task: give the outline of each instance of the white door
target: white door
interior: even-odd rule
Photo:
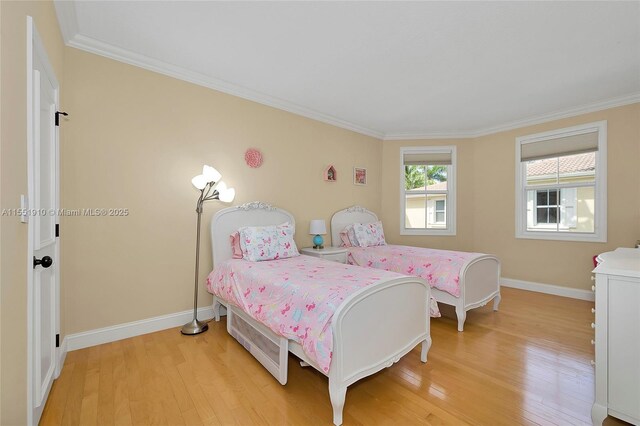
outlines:
[[[59,87],[34,26],[33,32],[30,73],[31,81],[28,92],[31,99],[28,124],[31,130],[28,138],[29,188],[29,214],[28,222],[30,271],[29,278],[29,321],[30,413],[29,423],[37,425],[57,371],[56,333],[59,328],[58,302],[59,298],[59,254],[57,233],[58,185],[58,134],[55,122]]]

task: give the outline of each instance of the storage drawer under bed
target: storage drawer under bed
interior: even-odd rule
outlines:
[[[286,338],[277,335],[267,328],[249,317],[248,315],[235,306],[229,306],[227,314],[227,331],[243,346],[283,385],[287,383],[288,341]]]

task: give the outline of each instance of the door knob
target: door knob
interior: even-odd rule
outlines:
[[[44,256],[42,259],[37,259],[34,255],[33,260],[33,266],[34,268],[39,265],[42,265],[43,268],[49,268],[53,263],[53,262],[52,258],[48,256]]]

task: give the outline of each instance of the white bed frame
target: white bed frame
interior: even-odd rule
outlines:
[[[431,290],[424,280],[414,277],[402,277],[365,287],[349,297],[338,307],[331,321],[333,337],[333,356],[328,376],[330,398],[333,410],[333,421],[336,426],[342,424],[342,414],[348,386],[393,364],[421,343],[421,362],[427,362],[427,353],[431,345],[430,326],[427,301]],[[295,225],[293,216],[285,211],[260,202],[254,202],[220,211],[212,219],[211,230],[214,265],[233,257],[228,236],[242,226],[261,226],[279,224],[288,221]],[[299,344],[288,340],[288,350],[302,360],[322,372],[306,355]],[[221,304],[232,314],[240,309],[214,296],[213,307],[218,322]],[[267,329],[250,317],[244,314],[243,318],[258,329]],[[286,384],[286,369],[283,377],[278,378],[282,384]],[[282,338],[272,333],[272,341]],[[391,311],[393,315],[382,315]],[[227,318],[228,331],[230,322]]]
[[[466,311],[483,306],[493,299],[493,310],[497,311],[501,300],[500,289],[500,260],[493,255],[479,254],[464,264],[461,269],[459,282],[460,286],[460,296],[456,297],[448,293],[435,288],[431,288],[431,293],[438,302],[454,306],[458,321],[458,331],[462,332],[466,318]],[[347,225],[355,223],[368,223],[378,221],[377,215],[361,206],[354,206],[337,212],[332,216],[331,225],[332,245],[337,247],[342,243],[339,234]]]

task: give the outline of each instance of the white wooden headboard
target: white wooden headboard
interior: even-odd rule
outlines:
[[[332,245],[336,247],[340,246],[341,242],[339,234],[347,225],[355,223],[369,223],[378,221],[377,215],[363,207],[356,205],[334,213],[331,219],[331,227]]]
[[[213,262],[214,266],[219,262],[232,258],[232,254],[229,236],[243,226],[259,226],[278,225],[289,221],[295,229],[295,220],[291,213],[262,202],[255,201],[238,206],[232,207],[221,210],[215,214],[211,222],[210,233],[211,231]]]

